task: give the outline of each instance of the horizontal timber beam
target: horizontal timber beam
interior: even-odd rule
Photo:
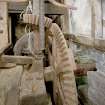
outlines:
[[[71,34],[65,33],[64,32],[65,38],[69,38],[75,43],[85,46],[85,47],[94,48],[97,50],[99,50],[105,52],[105,39],[94,39],[87,37],[83,37],[86,35],[82,36],[79,36]]]
[[[61,8],[53,5],[50,3],[46,3],[45,6],[45,14],[54,15],[61,15],[65,14],[66,9],[65,8]],[[21,13],[25,8],[26,10],[27,3],[28,2],[23,2],[25,3],[9,3],[9,13]]]
[[[33,60],[33,58],[32,57],[22,56],[14,56],[6,55],[2,55],[0,59],[1,62],[6,63],[11,63],[24,65],[27,64],[32,64]]]
[[[91,63],[89,64],[77,64],[77,69],[75,70],[74,71],[75,76],[82,76],[87,75],[87,72],[90,71],[96,71],[96,64],[95,63]],[[44,73],[44,77],[46,82],[51,81],[55,80],[54,79],[54,72],[55,72],[53,68],[54,67],[48,66],[50,67],[45,67]]]
[[[0,2],[26,2],[28,0],[0,0]]]

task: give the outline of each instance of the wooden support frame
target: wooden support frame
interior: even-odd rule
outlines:
[[[81,35],[76,35],[64,33],[65,34],[65,38],[70,38],[73,42],[81,45],[89,48],[95,48],[95,49],[100,51],[105,52],[105,40],[103,39],[94,39],[87,37],[83,37],[86,35],[79,36]]]
[[[65,8],[61,8],[56,6],[56,7],[50,3],[46,3],[45,6],[45,14],[54,15],[64,15],[66,11],[66,9]],[[9,5],[8,9],[9,7],[9,11],[7,12],[12,13],[20,13],[26,8],[27,4],[27,2],[19,3],[11,3],[10,1]],[[38,12],[38,11],[37,10],[37,12]]]
[[[3,55],[0,57],[0,61],[4,63],[11,63],[23,65],[28,64],[32,64],[33,61],[33,57],[21,56],[13,56],[7,55]]]
[[[28,0],[0,0],[0,2],[26,2]]]
[[[92,0],[91,5],[91,9],[92,15],[91,13],[92,19],[92,33],[91,34],[93,35],[91,35],[93,39],[98,38],[103,38],[103,34],[102,23],[102,0],[98,1],[100,0]]]

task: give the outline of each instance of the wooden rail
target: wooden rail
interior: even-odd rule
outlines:
[[[0,0],[0,2],[26,2],[28,0]]]
[[[53,5],[50,3],[46,3],[45,6],[45,14],[59,15],[61,15],[65,14],[66,10],[65,8],[61,8]],[[26,8],[27,4],[27,2],[18,3],[14,2],[15,3],[9,3],[9,8],[8,6],[9,10],[8,12],[11,13],[20,13]]]
[[[1,62],[7,63],[11,63],[23,65],[28,64],[32,64],[33,60],[33,58],[32,57],[22,56],[14,56],[6,55],[2,55],[0,59]]]
[[[69,38],[70,39],[75,43],[79,44],[83,46],[91,48],[96,48],[94,49],[99,50],[105,52],[105,39],[94,39],[87,37],[83,37],[86,35],[82,36],[77,35],[79,36],[76,35],[64,33],[65,34],[65,38]]]

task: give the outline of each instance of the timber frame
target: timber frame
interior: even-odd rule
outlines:
[[[96,26],[97,27],[100,29],[100,33],[103,34],[102,29],[103,31],[102,27],[103,27],[105,22],[104,21],[102,18],[102,3],[101,5],[102,1],[100,1],[101,8],[98,4],[97,6],[97,1],[95,2],[96,1],[92,2],[91,1],[92,10],[91,8],[92,12],[92,17],[91,17],[93,21],[92,22],[91,24],[93,28],[92,27],[92,31],[91,33],[92,39],[89,38],[84,35],[80,36],[79,34],[78,36],[76,35],[78,37],[79,37],[77,42],[76,38],[77,40],[76,36],[75,39],[73,37],[73,42],[75,42],[79,44],[93,48],[96,48],[97,50],[104,51],[105,47],[104,45],[105,41],[104,39],[101,39],[102,37],[98,39],[95,38],[97,30]],[[64,29],[63,29],[65,34],[68,35],[70,35],[71,39],[72,37],[72,33],[69,32],[70,28],[68,23],[66,22],[67,18],[69,18],[67,14],[70,12],[66,10],[68,9],[56,7],[55,9],[55,6],[48,2],[46,2],[45,9],[45,14],[61,15],[66,14],[66,17],[64,17],[63,26],[64,24],[66,28]],[[0,0],[0,1],[4,1],[9,2],[9,13],[19,13],[25,8],[27,4],[27,0],[16,0],[18,1],[14,0]],[[98,21],[96,17],[98,16],[99,15],[100,19]],[[85,37],[86,40],[86,42],[81,41],[83,40],[81,39],[84,39]],[[101,11],[100,12],[101,14],[98,14],[98,12],[96,14],[96,11]],[[4,49],[2,49],[1,54],[3,50],[4,52]],[[5,47],[6,49],[9,45]],[[95,10],[92,9],[95,7]],[[88,44],[86,43],[87,42],[89,42]],[[100,23],[100,24],[97,23],[101,22]],[[103,36],[101,35],[100,35],[98,36]],[[14,2],[19,2],[17,3]],[[96,7],[98,6],[99,8]],[[92,44],[95,43],[94,45]],[[13,3],[10,3],[11,2]],[[21,2],[23,3],[20,3]],[[101,43],[102,42],[104,43]]]
[[[64,33],[66,39],[68,39],[68,38],[74,43],[78,45],[84,46],[88,48],[95,48],[97,50],[102,51],[100,52],[105,52],[105,40],[103,39],[94,39],[86,37],[85,38],[85,34],[84,36],[76,35],[72,34]]]

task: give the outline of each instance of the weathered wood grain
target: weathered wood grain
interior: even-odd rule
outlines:
[[[81,45],[87,47],[91,48],[95,48],[96,49],[104,52],[105,50],[105,40],[103,39],[95,39],[97,38],[93,39],[88,37],[86,37],[82,35],[83,36],[77,35],[76,35],[64,33],[65,34],[65,38],[70,38],[73,42]]]
[[[6,55],[2,55],[0,59],[2,61],[0,62],[8,63],[12,63],[24,65],[27,64],[32,64],[33,60],[33,58],[32,57],[22,56],[12,56]]]
[[[56,7],[53,5],[49,3],[46,3],[45,6],[45,14],[50,14],[55,15],[53,14],[58,15],[63,14],[61,15],[65,14],[66,9],[64,8]],[[9,9],[9,13],[21,13],[25,8],[26,10],[27,2],[22,2],[24,3],[9,3],[9,7],[8,7]],[[34,6],[34,11],[36,9]],[[38,11],[37,12],[38,14]]]
[[[75,80],[74,74],[73,71],[75,68],[74,69],[75,65],[75,64],[73,56],[72,51],[70,51],[70,55],[69,56],[69,51],[65,40],[64,37],[64,36],[58,25],[56,23],[51,23],[49,28],[48,26],[49,33],[50,31],[56,42],[57,47],[59,51],[60,52],[56,52],[59,53],[61,60],[60,59],[61,64],[60,62],[61,69],[59,70],[56,68],[55,67],[54,63],[51,65],[53,66],[55,70],[55,75],[54,73],[55,77],[54,76],[55,80],[55,84],[57,84],[55,90],[56,88],[60,98],[61,96],[62,98],[62,103],[66,105],[76,105],[78,104],[77,95]],[[37,16],[28,14],[25,14],[23,17],[25,18],[23,19],[25,23],[32,24],[34,23],[32,22],[28,21],[31,20],[32,16],[34,16],[34,20]],[[63,80],[61,78],[63,77],[68,77],[72,79]],[[49,23],[49,19],[45,22],[45,27],[47,27],[47,25],[46,24],[48,20]],[[34,25],[38,26],[38,24],[36,24],[36,20],[35,19]],[[58,75],[57,77],[57,73],[58,71]],[[46,18],[47,17],[43,18],[46,19]],[[52,60],[54,60],[53,57]],[[66,85],[64,83],[65,81]],[[28,19],[26,18],[29,17]],[[64,54],[65,53],[67,54]]]
[[[0,0],[0,2],[26,2],[28,0]]]
[[[6,2],[0,2],[0,18],[1,16],[0,23],[0,52],[2,52],[7,45],[8,47],[8,42],[9,44],[8,39],[8,21],[7,23],[8,18],[8,14],[7,11],[8,13],[7,7],[8,9],[7,4]]]
[[[18,86],[20,83],[21,75],[22,77],[23,67],[21,66],[17,66],[9,69],[0,69],[1,73],[0,71],[0,105],[18,105],[19,103],[18,104],[19,100],[18,102],[19,98],[19,86]]]
[[[47,105],[49,104],[49,100],[46,92],[46,89],[44,81],[43,68],[43,64],[42,59],[38,61],[33,61],[32,67],[27,71],[26,69],[21,79],[21,83],[20,88],[21,89],[20,92],[20,99],[21,103],[19,104],[24,105]]]

